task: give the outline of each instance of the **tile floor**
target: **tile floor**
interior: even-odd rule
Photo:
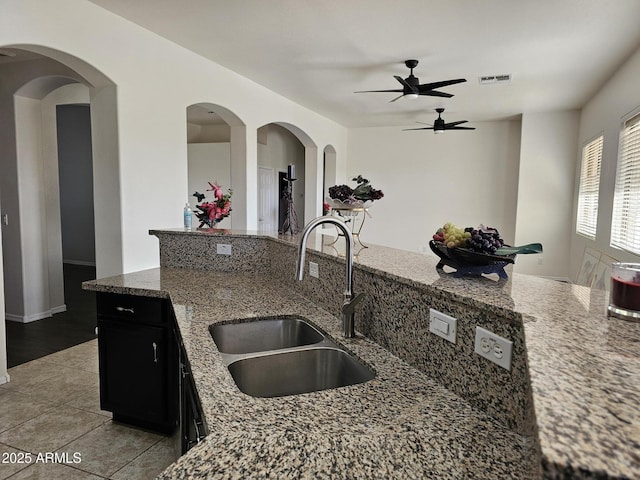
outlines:
[[[152,479],[175,460],[172,438],[112,422],[110,413],[99,409],[99,390],[97,340],[93,340],[8,369],[12,381],[0,386],[0,479],[22,480],[29,479],[63,480],[86,479],[143,480]],[[60,463],[53,463],[50,459],[56,455],[67,458]],[[30,454],[31,464],[25,463]]]

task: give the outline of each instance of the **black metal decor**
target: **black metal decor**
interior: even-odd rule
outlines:
[[[293,235],[297,234],[300,231],[293,201],[293,182],[296,180],[295,175],[295,165],[288,165],[287,176],[285,178],[287,185],[283,192],[283,198],[286,202],[287,208],[284,221],[280,233],[285,234],[289,233]]]

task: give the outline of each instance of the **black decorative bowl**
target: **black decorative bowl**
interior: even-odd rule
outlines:
[[[484,273],[496,273],[501,279],[506,279],[507,275],[503,268],[507,265],[515,263],[516,255],[494,255],[475,252],[471,250],[457,247],[453,248],[449,248],[442,243],[432,240],[428,243],[431,249],[440,259],[440,261],[435,268],[441,269],[446,265],[456,269],[457,276],[468,275],[480,275]]]

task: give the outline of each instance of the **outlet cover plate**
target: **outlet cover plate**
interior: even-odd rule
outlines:
[[[476,325],[475,348],[475,352],[500,366],[505,369],[510,370],[511,366],[512,352],[512,342]]]
[[[232,255],[232,245],[228,244],[216,244],[216,250],[217,254],[224,255]]]
[[[430,318],[429,331],[447,340],[452,343],[456,344],[457,319],[431,308],[430,311]]]

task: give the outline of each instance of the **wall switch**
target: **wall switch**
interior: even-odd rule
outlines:
[[[456,342],[457,319],[447,315],[434,309],[430,309],[430,318],[429,331],[455,344]]]
[[[309,262],[309,272],[310,276],[315,278],[319,278],[319,268],[317,263],[313,262]]]
[[[477,325],[475,340],[475,352],[504,368],[510,371],[512,352],[512,342],[478,326]]]
[[[8,214],[4,213],[6,214],[2,214],[2,224],[6,226],[9,225]]]
[[[217,254],[224,255],[232,255],[232,245],[228,244],[217,244],[216,246],[216,250]]]

